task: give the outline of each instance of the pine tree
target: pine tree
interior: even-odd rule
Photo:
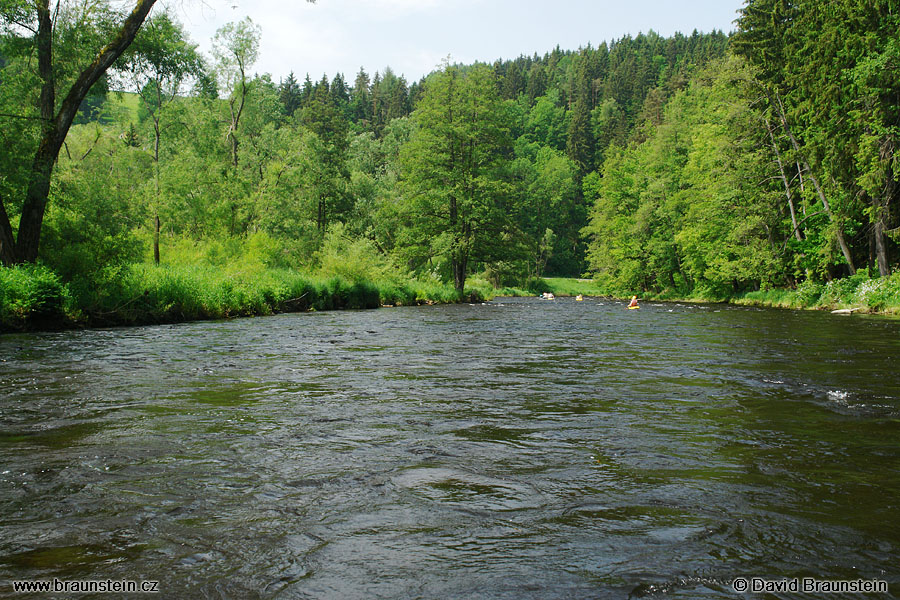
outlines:
[[[351,117],[355,122],[368,124],[371,120],[372,116],[372,110],[370,88],[370,80],[368,75],[362,67],[356,77],[351,93]]]
[[[301,92],[299,84],[295,78],[293,70],[288,77],[279,84],[279,98],[283,108],[284,114],[289,117],[293,115],[296,110],[301,107]]]

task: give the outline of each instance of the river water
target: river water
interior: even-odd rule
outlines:
[[[505,299],[483,304],[298,314],[223,322],[0,336],[0,596],[9,595],[13,579],[155,580],[167,598],[738,598],[730,583],[737,577],[883,580],[900,592],[900,320],[735,307],[649,304],[634,312],[612,301]]]

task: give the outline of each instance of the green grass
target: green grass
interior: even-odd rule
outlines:
[[[229,273],[212,266],[156,266],[140,264],[131,266],[115,286],[111,285],[93,301],[86,311],[91,321],[124,324],[214,319],[313,310],[366,309],[389,305],[453,302],[459,298],[450,286],[413,281],[399,282],[393,279],[381,281],[352,280],[338,276],[314,276],[287,269],[260,269],[235,273]]]
[[[503,297],[526,297],[539,295],[545,292],[552,293],[556,296],[575,296],[579,295],[592,296],[602,296],[606,295],[593,280],[570,278],[530,278],[523,287],[505,287],[494,290],[493,295]]]
[[[140,95],[128,92],[114,92],[108,94],[106,103],[104,107],[104,112],[109,113],[109,117],[120,123],[132,123],[137,124],[139,121]]]
[[[497,296],[532,296],[547,290],[558,296],[607,295],[592,281],[561,278],[528,281],[528,289],[512,288],[495,289],[485,280],[472,277],[462,299],[452,286],[435,281],[404,279],[396,275],[353,280],[339,275],[309,275],[294,270],[246,266],[232,272],[212,265],[160,266],[137,264],[113,268],[86,279],[64,284],[54,272],[43,266],[0,267],[0,332],[80,326],[129,325],[214,319],[316,310],[357,309],[407,305],[481,301]],[[778,289],[748,293],[728,300],[737,304],[791,308],[822,309],[853,308],[864,312],[900,314],[900,272],[885,278],[871,278],[864,273],[825,284],[806,282],[792,290]],[[643,294],[642,299],[702,301],[706,298],[663,298]]]
[[[548,290],[557,296],[575,296],[579,295],[594,296],[600,296],[605,295],[593,280],[568,278],[543,278],[550,289]]]
[[[354,280],[334,275],[310,275],[287,269],[254,268],[231,272],[210,265],[162,266],[136,264],[117,267],[96,275],[90,280],[77,280],[65,285],[52,271],[44,267],[0,268],[0,331],[15,331],[88,325],[93,326],[131,325],[217,319],[289,312],[376,308],[385,305],[413,305],[457,302],[461,300],[452,286],[435,282],[389,278],[378,280]],[[486,295],[484,290],[472,286],[466,290],[464,301],[482,301]]]
[[[859,272],[854,276],[836,280],[823,284],[808,281],[801,284],[795,289],[774,289],[746,293],[736,296],[728,296],[717,290],[697,289],[685,295],[669,290],[658,293],[636,293],[640,299],[662,301],[682,301],[702,303],[717,302],[784,308],[829,310],[850,308],[869,313],[900,314],[900,272],[884,278],[870,278],[866,272]],[[604,290],[595,281],[566,278],[544,278],[538,283],[533,282],[526,289],[516,288],[504,288],[496,290],[496,296],[531,296],[547,291],[559,296],[571,296],[581,294],[588,296],[607,296],[625,300],[632,294],[620,290],[610,291]]]

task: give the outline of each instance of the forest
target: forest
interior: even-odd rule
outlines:
[[[812,306],[857,303],[880,312],[900,307],[897,140],[900,132],[900,5],[894,0],[747,0],[732,31],[662,37],[652,31],[603,43],[472,64],[445,63],[422,80],[410,82],[387,66],[381,72],[274,78],[255,71],[262,31],[249,18],[226,25],[215,34],[212,56],[202,55],[175,16],[150,0],[136,0],[128,13],[107,2],[50,4],[45,0],[4,0],[0,5],[0,301],[0,320],[7,329],[67,321],[107,324],[206,318],[283,311],[442,301],[546,291],[548,276],[591,278],[601,293],[673,299],[738,300]]]

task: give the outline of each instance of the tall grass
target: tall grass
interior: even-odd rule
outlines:
[[[289,269],[240,264],[230,269],[208,264],[168,265],[131,264],[107,268],[87,279],[78,279],[66,284],[48,267],[31,265],[0,269],[0,332],[80,325],[124,325],[214,319],[298,311],[375,308],[384,305],[406,305],[477,301],[505,295],[531,296],[546,290],[558,295],[604,295],[595,283],[583,280],[552,278],[527,282],[527,289],[507,288],[496,290],[484,279],[472,277],[462,299],[453,286],[433,280],[419,280],[403,276],[380,265],[366,273],[346,269],[318,270],[314,275]],[[870,278],[863,272],[855,276],[822,284],[807,281],[793,290],[770,290],[745,294],[729,300],[736,303],[793,308],[858,308],[867,312],[900,313],[900,272],[885,278]]]
[[[457,302],[462,300],[452,286],[437,282],[402,279],[395,275],[376,280],[321,273],[311,275],[288,269],[269,269],[259,266],[228,270],[210,265],[165,265],[133,264],[109,268],[86,279],[78,279],[66,285],[51,271],[44,267],[0,268],[0,330],[6,331],[71,326],[81,324],[100,326],[145,324],[217,319],[289,312],[376,308],[385,305],[407,305]],[[465,300],[481,300],[484,296],[483,289],[467,289]]]
[[[206,265],[176,266],[156,266],[140,264],[130,266],[115,285],[109,285],[86,310],[92,321],[117,323],[162,322],[213,319],[312,310],[363,309],[380,307],[386,299],[393,303],[413,303],[416,299],[414,293],[390,283],[382,290],[376,282],[361,280],[354,281],[338,276],[325,277],[309,275],[286,269],[260,269],[231,273]]]

